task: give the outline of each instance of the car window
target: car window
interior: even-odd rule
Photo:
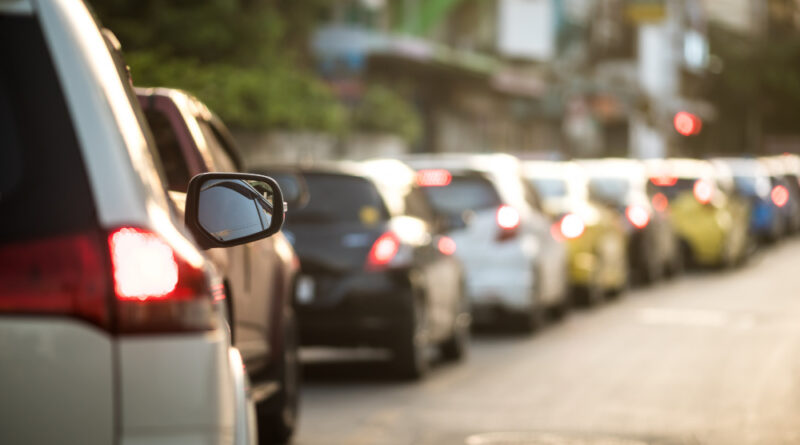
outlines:
[[[631,185],[629,180],[625,178],[609,177],[594,177],[589,179],[589,186],[591,197],[606,202],[612,202],[621,205],[625,205],[631,189]]]
[[[405,206],[406,214],[423,220],[428,222],[432,222],[434,218],[433,211],[426,195],[419,187],[412,187],[405,198]]]
[[[74,127],[55,68],[38,22],[33,17],[7,16],[0,15],[0,122],[0,215],[13,217],[0,217],[0,242],[24,239],[82,230],[95,224],[93,200]]]
[[[697,179],[691,178],[675,178],[673,183],[669,184],[669,183],[661,185],[654,184],[652,181],[648,183],[648,194],[653,195],[656,193],[661,193],[671,200],[675,198],[684,192],[691,192],[693,189]]]
[[[233,172],[238,171],[236,163],[233,159],[227,152],[221,140],[220,140],[210,124],[206,121],[199,119],[197,121],[200,128],[207,143],[214,166],[209,166],[212,171],[227,172]]]
[[[188,184],[191,178],[187,162],[184,156],[174,127],[166,114],[156,109],[147,109],[145,114],[156,144],[167,181],[168,189],[173,191],[186,192],[188,188]]]
[[[525,181],[522,181],[522,185],[527,203],[533,208],[537,210],[542,211],[542,206],[540,197],[536,189],[529,183]]]
[[[358,177],[339,174],[312,173],[303,175],[309,194],[307,202],[302,206],[287,214],[286,223],[323,223],[336,222],[359,223],[366,225],[371,225],[388,220],[389,215],[385,205],[375,185],[368,180]]]
[[[547,198],[553,198],[566,197],[568,193],[567,183],[564,179],[556,178],[532,178],[529,182],[542,197]]]
[[[459,176],[453,175],[450,184],[443,186],[424,187],[424,189],[433,207],[440,212],[451,215],[459,215],[468,210],[479,210],[496,207],[502,203],[495,188],[489,180],[477,175],[471,175]]]

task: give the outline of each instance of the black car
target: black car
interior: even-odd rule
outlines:
[[[452,240],[438,233],[435,216],[424,193],[415,185],[415,173],[400,161],[374,161],[363,163],[336,162],[305,168],[268,169],[287,190],[303,190],[303,198],[290,201],[284,231],[292,240],[301,264],[295,299],[301,343],[308,346],[365,346],[387,348],[392,352],[395,369],[405,377],[418,379],[428,368],[428,347],[437,345],[445,358],[459,359],[466,353],[470,319],[468,302],[464,294],[462,266],[453,255],[455,247]]]

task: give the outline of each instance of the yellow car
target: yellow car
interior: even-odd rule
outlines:
[[[750,203],[736,193],[732,174],[721,164],[715,165],[708,161],[682,158],[648,161],[647,165],[650,177],[649,189],[654,204],[668,209],[676,232],[681,240],[686,260],[691,264],[702,266],[730,266],[741,262],[746,258],[750,244],[749,225]]]
[[[627,287],[628,277],[627,237],[618,215],[603,205],[591,202],[588,197],[588,181],[580,166],[571,162],[541,161],[526,161],[523,165],[523,175],[541,200],[543,211],[553,218],[551,233],[555,238],[566,240],[569,256],[569,280],[578,301],[587,305],[602,300],[605,295],[619,293]]]

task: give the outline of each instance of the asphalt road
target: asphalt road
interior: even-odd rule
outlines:
[[[533,336],[481,335],[474,337],[470,357],[464,364],[439,364],[422,383],[402,383],[386,377],[386,365],[378,361],[318,361],[308,365],[297,444],[456,444],[473,445],[506,444],[612,445],[631,444],[800,444],[800,241],[794,240],[757,255],[747,266],[731,271],[699,272],[649,288],[639,289],[600,307],[573,312],[568,318]]]

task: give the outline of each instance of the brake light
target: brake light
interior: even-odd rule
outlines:
[[[697,201],[703,204],[707,204],[711,201],[713,193],[713,189],[712,184],[707,180],[703,179],[699,179],[695,181],[693,188],[693,193]]]
[[[664,194],[659,192],[655,194],[652,198],[652,203],[655,210],[659,212],[663,212],[667,210],[669,203],[668,198]]]
[[[672,187],[677,183],[678,179],[677,177],[665,176],[656,176],[650,178],[650,182],[656,186],[665,187]]]
[[[144,300],[164,298],[176,289],[178,281],[178,267],[171,247],[154,234],[131,228],[123,228],[113,233],[109,238],[112,259],[116,296],[122,300]]]
[[[0,312],[9,313],[68,316],[85,320],[101,328],[120,333],[143,332],[166,332],[213,329],[216,325],[214,301],[205,271],[188,263],[156,234],[135,228],[120,228],[106,237],[98,234],[88,233],[51,238],[0,247]]]
[[[442,236],[437,243],[437,247],[439,251],[443,254],[447,256],[453,255],[456,251],[457,246],[455,242],[452,238],[446,236]]]
[[[116,303],[117,331],[124,332],[179,331],[213,329],[215,325],[214,304],[218,299],[218,292],[210,288],[206,272],[201,268],[191,264],[175,252],[173,248],[157,234],[137,228],[124,227],[112,232],[108,238]]]
[[[425,187],[446,186],[450,184],[452,180],[452,176],[450,172],[444,169],[429,169],[418,171],[416,178],[418,185]]]
[[[781,185],[776,185],[771,192],[771,198],[774,204],[779,207],[782,207],[786,205],[789,199],[789,194],[788,190],[785,186]]]
[[[649,222],[650,218],[649,212],[644,208],[640,206],[635,205],[627,207],[625,213],[627,218],[632,225],[637,228],[641,229],[647,226]]]
[[[366,266],[370,270],[377,270],[385,267],[394,259],[398,252],[400,247],[400,242],[396,234],[392,232],[386,232],[375,241],[368,255]]]
[[[516,209],[508,205],[503,205],[499,207],[496,216],[497,223],[502,229],[511,230],[517,228],[520,224],[520,215]]]
[[[582,219],[577,215],[570,213],[562,218],[560,222],[560,231],[564,238],[569,239],[575,239],[581,236],[585,230],[585,225]]]

